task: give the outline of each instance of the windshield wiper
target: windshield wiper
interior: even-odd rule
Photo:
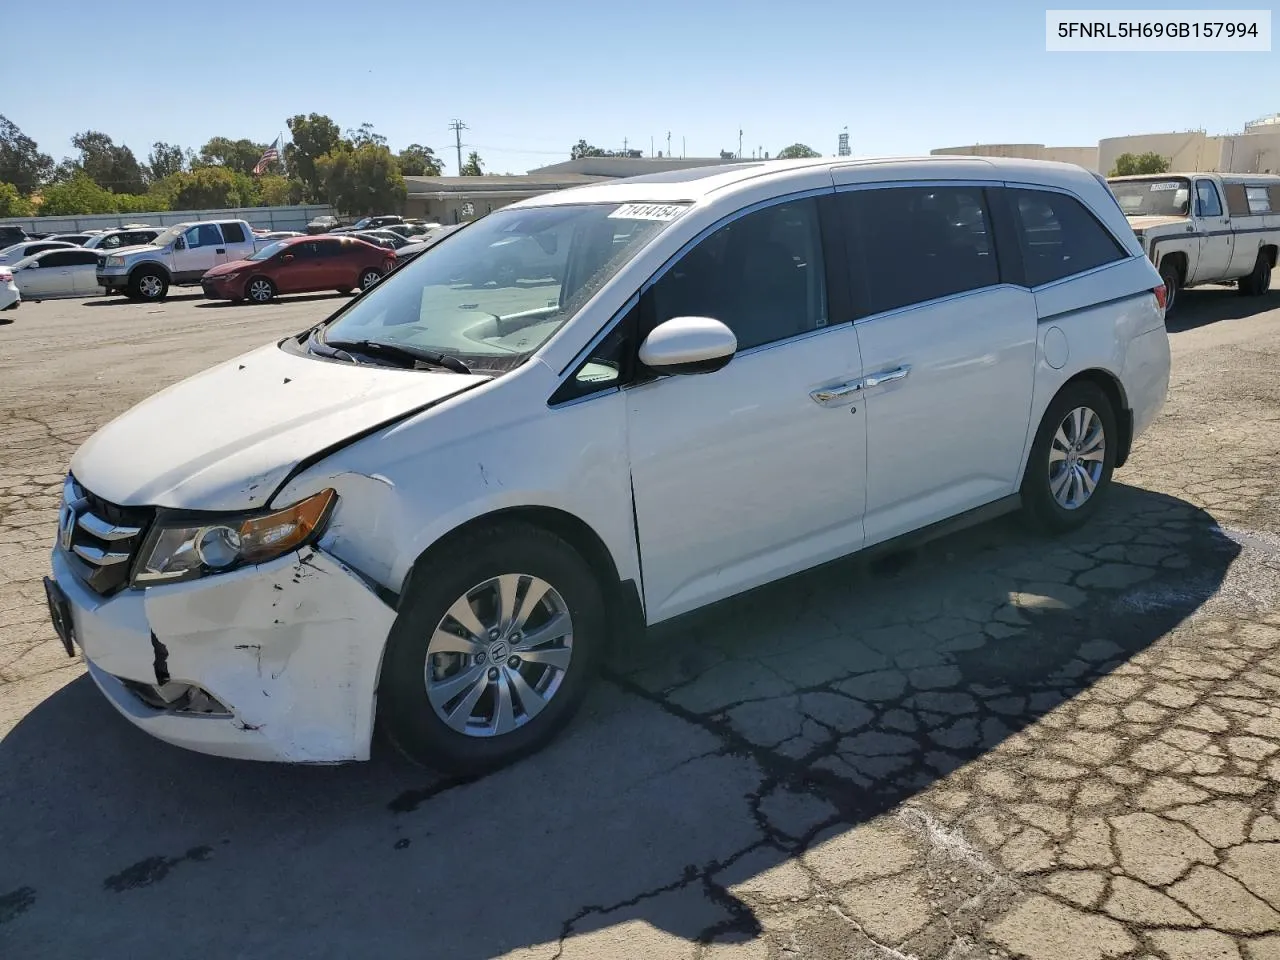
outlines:
[[[454,356],[409,345],[389,343],[381,341],[364,339],[360,340],[324,340],[324,344],[337,350],[354,350],[368,353],[376,356],[397,357],[415,364],[420,363],[462,374],[470,374],[471,370],[463,361]]]

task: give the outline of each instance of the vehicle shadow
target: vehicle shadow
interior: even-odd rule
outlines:
[[[1262,296],[1242,296],[1232,287],[1218,285],[1192,288],[1180,292],[1180,299],[1173,314],[1166,319],[1166,328],[1172,333],[1187,331],[1224,320],[1241,319],[1272,310],[1280,309],[1280,285],[1273,284],[1272,288]]]
[[[97,298],[83,301],[83,305],[93,307],[130,306],[146,306],[171,302],[203,299],[203,292],[197,291],[182,293],[171,293],[159,301],[146,302],[139,300],[135,300],[123,295],[115,296],[101,296]]]
[[[370,764],[337,767],[281,767],[205,758],[153,741],[116,716],[84,676],[36,705],[0,744],[0,934],[15,956],[135,957],[152,948],[157,930],[178,932],[213,956],[324,957],[423,955],[474,960],[533,946],[530,957],[602,955],[592,936],[624,937],[638,951],[647,927],[693,942],[760,936],[763,918],[736,891],[829,838],[893,810],[1097,683],[1192,614],[1217,590],[1238,551],[1206,513],[1171,497],[1117,484],[1105,509],[1085,531],[1048,541],[1026,534],[1012,517],[869,562],[854,557],[751,593],[614,653],[582,716],[557,742],[533,759],[470,783],[430,775],[378,748]]]
[[[258,308],[291,303],[303,303],[322,300],[349,299],[355,294],[331,291],[318,293],[297,295],[284,295],[273,298],[270,302],[263,304],[253,303],[247,300],[235,302],[224,300],[210,300],[194,305],[198,308],[205,309],[240,308]]]

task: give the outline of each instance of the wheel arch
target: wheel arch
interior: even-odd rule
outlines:
[[[1115,467],[1121,467],[1127,460],[1133,439],[1133,416],[1123,384],[1115,374],[1100,367],[1090,367],[1076,373],[1061,384],[1047,403],[1042,417],[1047,414],[1048,409],[1063,391],[1078,383],[1091,383],[1101,389],[1111,403],[1119,434],[1117,441]],[[1023,471],[1023,480],[1030,466],[1029,457]]]
[[[1161,255],[1156,268],[1163,274],[1163,268],[1167,262],[1177,270],[1181,285],[1185,285],[1188,279],[1189,261],[1189,256],[1187,252],[1182,250],[1173,250]]]
[[[460,540],[480,529],[508,522],[521,522],[556,534],[582,556],[595,574],[601,588],[610,620],[611,634],[615,640],[633,636],[644,628],[644,614],[639,585],[633,580],[623,580],[611,551],[596,530],[580,517],[560,508],[540,505],[524,505],[500,508],[465,521],[441,536],[413,559],[400,587],[401,598],[410,591],[415,573],[436,557],[446,553]]]
[[[1278,253],[1280,250],[1276,244],[1269,244],[1261,247],[1259,252],[1267,257],[1272,268],[1276,268],[1277,264]]]
[[[172,274],[166,265],[159,261],[151,260],[147,260],[139,263],[130,268],[128,275],[130,281],[132,281],[137,273],[142,270],[156,271],[165,277],[166,282],[172,284]]]

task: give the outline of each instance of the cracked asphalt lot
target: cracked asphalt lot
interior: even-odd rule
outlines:
[[[41,592],[61,479],[73,448],[102,422],[165,384],[325,314],[328,298],[300,298],[262,309],[209,307],[183,296],[156,307],[109,302],[25,305],[0,336],[0,954],[15,957],[135,957],[177,941],[211,957],[730,958],[1277,960],[1280,938],[1280,290],[1260,302],[1213,289],[1188,292],[1171,327],[1174,361],[1170,403],[1121,472],[1105,514],[1087,531],[1052,541],[1033,538],[1010,517],[903,554],[847,561],[752,594],[619,653],[569,733],[537,758],[474,783],[438,780],[379,749],[369,765],[294,769],[197,757],[151,740],[117,717],[52,638]]]

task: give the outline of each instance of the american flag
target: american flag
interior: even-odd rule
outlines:
[[[279,138],[269,146],[253,169],[254,175],[260,175],[266,171],[269,165],[273,162],[278,161],[280,156],[278,148]]]

